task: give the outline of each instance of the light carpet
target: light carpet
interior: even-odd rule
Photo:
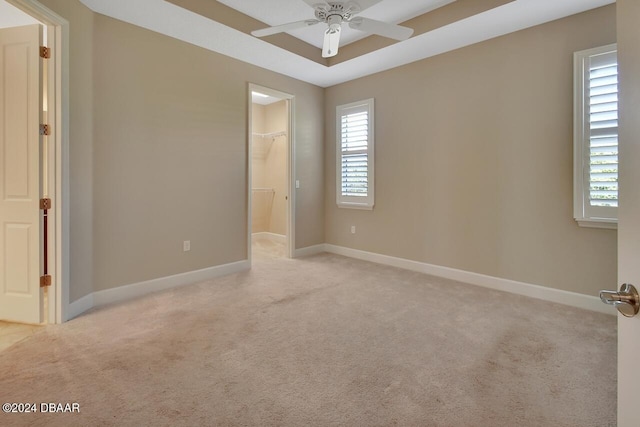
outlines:
[[[80,403],[80,414],[0,414],[0,425],[50,426],[151,425],[191,426],[202,425],[241,426],[616,426],[616,321],[614,317],[329,254],[293,260],[281,259],[269,252],[269,242],[258,243],[253,270],[159,293],[123,303],[96,309],[65,324],[49,327],[0,353],[0,402],[31,402]]]

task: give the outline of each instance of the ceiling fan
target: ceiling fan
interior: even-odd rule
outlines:
[[[293,22],[253,31],[251,34],[257,37],[263,37],[284,32],[315,25],[322,22],[327,24],[328,28],[325,32],[322,54],[324,58],[335,56],[338,52],[342,23],[348,23],[350,28],[401,41],[409,38],[413,33],[414,29],[354,15],[356,15],[382,0],[335,1],[302,0],[315,9],[315,19],[311,19]]]

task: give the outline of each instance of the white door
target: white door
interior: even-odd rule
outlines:
[[[618,236],[618,277],[620,282],[633,284],[640,289],[640,25],[640,0],[617,0],[619,82],[620,102],[620,198]],[[636,427],[640,425],[640,315],[629,319],[618,314],[618,425],[622,427]]]
[[[41,191],[40,160],[41,154],[39,128],[42,108],[41,87],[41,72],[39,48],[42,40],[42,27],[38,24],[0,30],[0,319],[30,323],[42,323],[42,293],[39,282],[40,278],[41,216],[39,205]]]

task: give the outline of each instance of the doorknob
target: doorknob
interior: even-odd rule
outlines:
[[[619,292],[611,291],[600,291],[600,300],[606,304],[615,306],[621,314],[622,314],[626,317],[634,317],[640,310],[640,298],[637,289],[631,284],[622,284]]]

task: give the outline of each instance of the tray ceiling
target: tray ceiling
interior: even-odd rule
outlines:
[[[303,0],[134,0],[80,0],[96,12],[155,31],[239,60],[323,87],[330,86],[416,61],[526,28],[613,3],[616,0],[459,0],[451,2],[444,0],[384,0],[369,9],[369,17],[402,24],[417,29],[413,37],[400,43],[372,35],[359,40],[352,39],[347,46],[342,47],[337,56],[328,61],[321,58],[318,43],[312,34],[285,34],[259,39],[249,34],[253,30],[274,24],[305,18],[305,10],[314,12]]]

